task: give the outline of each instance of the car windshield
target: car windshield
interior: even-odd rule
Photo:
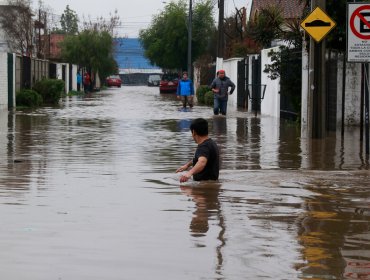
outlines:
[[[176,80],[178,79],[178,75],[176,74],[165,74],[162,76],[162,80],[167,81]]]
[[[120,76],[118,75],[112,75],[107,78],[111,79],[120,79]]]
[[[150,75],[148,79],[150,81],[157,81],[161,79],[160,76],[161,75]]]

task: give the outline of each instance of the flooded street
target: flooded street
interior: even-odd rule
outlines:
[[[0,112],[0,155],[2,159],[0,167],[0,279],[13,280],[80,280],[85,279],[126,280],[195,280],[222,279],[229,280],[254,279],[370,279],[370,166],[360,144],[358,128],[347,128],[343,139],[331,135],[324,140],[307,141],[299,139],[300,131],[294,124],[282,123],[275,119],[246,112],[230,112],[226,118],[212,116],[212,108],[197,106],[191,111],[179,111],[180,104],[172,94],[160,95],[157,87],[137,87],[114,88],[82,97],[67,97],[59,108],[42,108],[32,111]],[[189,181],[181,185],[175,170],[191,158],[196,146],[189,131],[190,120],[200,117],[209,120],[210,135],[220,146],[222,163],[219,183]]]

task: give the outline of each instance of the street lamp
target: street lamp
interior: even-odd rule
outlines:
[[[188,25],[188,44],[187,63],[187,70],[189,78],[192,78],[192,65],[191,61],[192,51],[192,0],[189,0],[189,6]]]

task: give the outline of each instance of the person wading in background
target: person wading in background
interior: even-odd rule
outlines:
[[[235,85],[229,78],[225,76],[225,72],[224,70],[220,70],[216,73],[218,73],[217,78],[214,79],[210,87],[211,87],[212,91],[214,94],[214,115],[218,115],[220,112],[222,115],[226,115],[227,109],[228,95],[233,93],[235,89]],[[229,90],[230,87],[230,92]]]
[[[188,74],[187,72],[183,72],[182,77],[178,84],[177,91],[177,98],[182,100],[183,108],[186,108],[187,104],[188,104],[191,109],[193,106],[194,89],[193,82],[188,78]]]

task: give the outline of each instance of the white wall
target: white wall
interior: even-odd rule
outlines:
[[[310,134],[309,123],[309,112],[311,112],[310,107],[309,107],[311,103],[309,98],[310,98],[309,74],[309,56],[307,51],[306,50],[306,44],[304,43],[302,47],[302,74],[301,79],[302,77],[301,100],[301,136],[302,138],[306,138],[310,137],[309,132]]]
[[[8,75],[7,71],[8,71],[7,67],[8,65],[7,61],[8,55],[6,52],[1,52],[0,55],[0,104],[0,110],[7,109],[8,107]]]
[[[69,89],[69,69],[68,64],[58,63],[56,67],[57,68],[56,70],[57,74],[57,79],[58,79],[62,80],[63,75],[62,74],[63,64],[65,67],[65,93],[68,93]]]
[[[237,94],[238,88],[237,84],[238,74],[238,62],[244,59],[242,58],[232,58],[223,61],[223,65],[221,69],[221,67],[216,69],[217,70],[223,69],[224,71],[225,69],[225,75],[230,78],[233,83],[234,83],[236,87],[233,94],[229,96],[228,103],[228,110],[233,110],[233,111],[237,110]]]
[[[0,157],[2,161],[3,164],[6,164],[7,159],[8,155],[7,149],[8,145],[8,110],[6,109],[0,109]]]
[[[361,63],[346,63],[346,80],[344,101],[345,103],[344,122],[346,126],[359,125],[361,117],[360,115],[361,97]],[[342,120],[342,94],[343,84],[342,80],[343,64],[343,58],[341,57],[338,62],[337,100],[337,126],[340,127]]]
[[[77,76],[78,66],[76,65],[72,65],[72,90],[77,91]]]
[[[265,84],[266,86],[265,96],[261,103],[261,114],[275,117],[280,119],[280,78],[275,80],[271,80],[268,76],[268,74],[263,72],[265,68],[265,66],[271,64],[271,58],[267,55],[271,50],[275,51],[279,51],[279,47],[274,47],[276,48],[265,49],[261,51],[261,85]]]
[[[237,95],[238,87],[237,83],[238,77],[238,62],[244,59],[242,58],[230,58],[232,59],[223,60],[223,63],[220,63],[220,61],[217,62],[216,71],[220,70],[221,69],[225,70],[225,75],[230,78],[230,79],[235,85],[236,86],[233,94],[229,96],[228,103],[228,110],[231,111],[236,111],[237,109]]]

